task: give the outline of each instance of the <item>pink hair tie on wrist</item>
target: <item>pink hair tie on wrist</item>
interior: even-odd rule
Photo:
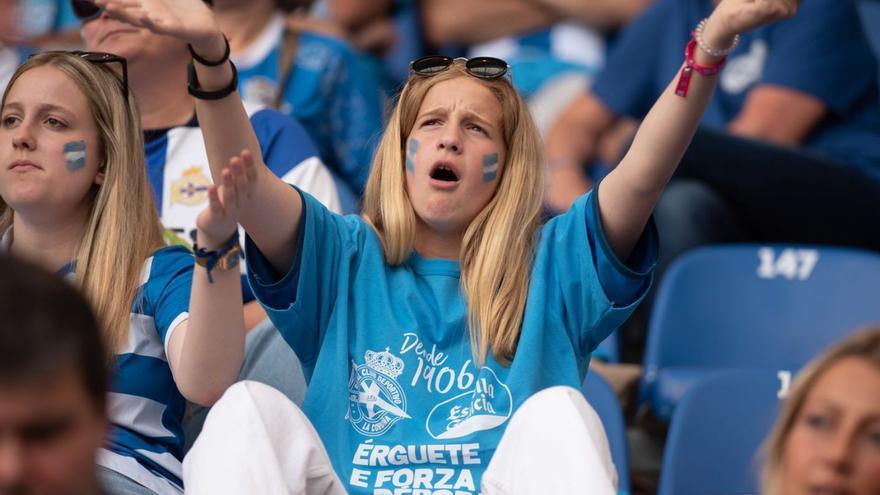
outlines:
[[[713,65],[702,65],[696,62],[694,55],[694,51],[697,45],[697,40],[693,36],[685,48],[685,66],[683,67],[676,87],[675,94],[682,97],[686,97],[689,87],[691,78],[694,71],[704,76],[712,76],[717,74],[722,70],[726,63],[727,59],[726,55],[717,63]]]

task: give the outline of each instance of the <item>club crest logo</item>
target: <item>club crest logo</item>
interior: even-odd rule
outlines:
[[[386,348],[384,352],[365,351],[365,364],[361,365],[352,362],[352,369],[348,387],[349,393],[349,406],[346,417],[357,431],[366,436],[374,437],[382,435],[399,420],[411,418],[406,412],[407,406],[403,390],[396,380],[403,373],[404,365],[402,360],[394,355]]]
[[[171,204],[181,204],[189,206],[195,206],[203,204],[207,201],[209,188],[212,184],[211,179],[206,176],[198,166],[194,166],[185,170],[179,180],[171,182],[171,195],[170,200]]]

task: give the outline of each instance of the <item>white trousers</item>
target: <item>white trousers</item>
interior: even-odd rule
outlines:
[[[277,390],[258,382],[244,381],[233,385],[213,407],[198,438],[184,460],[184,483],[187,494],[263,494],[342,495],[347,493],[332,467],[327,453],[313,426],[299,408]],[[482,478],[481,491],[482,495],[573,494],[612,495],[616,493],[617,478],[604,429],[598,416],[578,390],[568,387],[554,387],[542,391],[527,399],[513,416]]]

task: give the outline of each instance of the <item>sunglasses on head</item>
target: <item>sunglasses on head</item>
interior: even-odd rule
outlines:
[[[119,63],[121,67],[121,80],[123,96],[127,101],[128,97],[128,86],[127,63],[126,59],[120,56],[114,54],[102,52],[94,52],[75,50],[77,51],[49,51],[36,53],[30,56],[29,58],[42,54],[49,53],[66,54],[76,56],[94,64],[104,64]]]
[[[71,0],[71,4],[74,15],[83,23],[99,17],[102,13],[104,9],[95,4],[93,1],[85,0]],[[212,0],[205,0],[205,3],[211,5],[213,4]]]
[[[447,56],[434,55],[419,58],[410,62],[410,75],[414,74],[425,77],[429,77],[446,70],[455,62],[459,62],[463,63],[468,74],[477,78],[490,80],[500,78],[506,75],[510,76],[510,68],[506,61],[492,57],[477,57],[468,59],[463,57],[455,58]]]

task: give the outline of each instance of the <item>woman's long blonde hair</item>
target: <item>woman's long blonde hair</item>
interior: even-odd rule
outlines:
[[[818,379],[834,365],[847,358],[857,358],[871,364],[880,372],[880,327],[870,327],[857,332],[831,348],[818,358],[813,361],[798,374],[791,387],[783,407],[764,448],[766,459],[762,475],[762,495],[780,495],[782,491],[782,465],[785,446],[789,435],[800,414],[807,397]]]
[[[91,115],[96,124],[100,145],[101,169],[104,173],[103,184],[93,186],[88,222],[73,256],[76,261],[76,282],[91,303],[103,327],[108,350],[115,354],[128,335],[131,309],[140,283],[140,275],[145,261],[153,251],[163,245],[162,230],[146,176],[144,147],[139,115],[133,95],[124,98],[121,81],[108,65],[89,62],[75,55],[59,52],[48,52],[34,56],[16,70],[4,93],[0,110],[5,105],[7,94],[22,74],[37,67],[50,66],[60,70],[72,80],[87,99]],[[13,224],[13,210],[0,197],[0,232]]]
[[[491,200],[473,220],[464,234],[460,255],[462,289],[467,301],[469,332],[473,354],[477,363],[483,363],[490,347],[497,361],[507,365],[515,354],[524,312],[539,229],[544,180],[541,139],[525,103],[513,86],[506,79],[486,80],[474,78],[488,88],[497,98],[502,110],[502,131],[507,152],[496,192]],[[394,266],[406,260],[414,249],[416,217],[406,189],[404,161],[405,145],[427,92],[438,83],[460,77],[470,77],[461,64],[455,63],[449,69],[430,77],[412,76],[405,86],[377,150],[365,191],[363,216],[375,229],[382,242],[386,261]]]

